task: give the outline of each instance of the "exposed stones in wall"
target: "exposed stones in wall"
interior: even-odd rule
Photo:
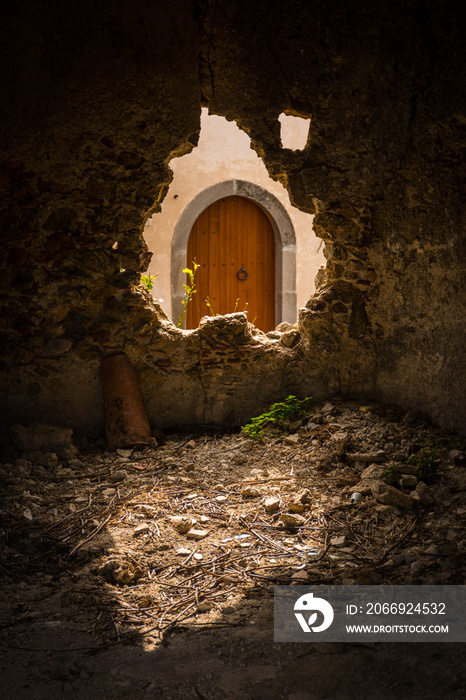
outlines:
[[[0,356],[4,424],[40,418],[97,433],[103,424],[100,361],[107,351],[125,350],[136,368],[152,423],[237,422],[290,391],[319,398],[336,392],[386,399],[420,411],[442,424],[464,430],[464,272],[466,257],[461,198],[464,193],[465,110],[456,82],[461,48],[462,4],[418,1],[407,6],[392,2],[352,8],[345,2],[244,3],[197,3],[193,16],[191,2],[131,6],[119,1],[78,8],[54,2],[39,15],[28,1],[9,8],[2,30],[10,63],[2,78],[5,91],[1,117],[2,333]],[[315,215],[315,232],[325,241],[328,264],[319,276],[319,291],[301,312],[291,345],[255,333],[243,318],[209,320],[190,334],[177,330],[137,283],[150,258],[142,236],[144,217],[160,203],[170,180],[169,160],[196,146],[201,102],[208,102],[211,111],[236,120],[248,133],[272,176],[287,186],[293,204]],[[308,147],[296,152],[281,148],[278,115],[285,111],[312,117]]]

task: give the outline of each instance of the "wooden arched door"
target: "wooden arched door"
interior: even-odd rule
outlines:
[[[238,196],[231,196],[216,201],[201,213],[193,226],[189,237],[187,253],[187,267],[191,268],[194,259],[199,266],[195,281],[197,291],[188,306],[186,328],[197,328],[201,317],[211,314],[224,314],[247,309],[249,320],[266,333],[275,327],[275,238],[271,224],[262,209],[251,200]],[[211,304],[212,312],[208,307],[206,300]]]

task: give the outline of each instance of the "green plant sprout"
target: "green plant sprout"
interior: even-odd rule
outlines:
[[[158,275],[158,273],[155,275],[150,274],[148,275],[141,275],[141,282],[147,289],[149,291],[153,288],[154,284],[154,281]]]
[[[437,472],[437,464],[441,447],[437,441],[432,437],[424,437],[424,445],[417,453],[412,455],[408,458],[407,462],[417,467],[417,474],[418,478],[428,484],[432,484],[436,478]]]
[[[184,321],[186,316],[188,306],[193,296],[197,291],[195,288],[195,277],[197,270],[200,266],[195,259],[192,262],[192,269],[188,268],[183,268],[183,273],[188,275],[189,279],[188,283],[183,285],[185,292],[185,296],[182,302],[183,308],[179,319],[177,325],[178,328],[180,328]]]
[[[300,400],[294,395],[290,395],[282,402],[278,402],[273,404],[268,411],[251,419],[251,422],[243,426],[243,432],[250,438],[262,441],[264,437],[264,429],[275,421],[284,419],[291,420],[297,419],[303,417],[307,411],[312,398],[308,397]]]
[[[220,315],[214,312],[210,301],[210,297],[208,296],[204,298],[204,300],[209,310],[210,315],[213,316],[217,316]]]

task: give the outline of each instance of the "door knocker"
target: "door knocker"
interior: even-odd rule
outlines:
[[[248,279],[249,275],[247,271],[245,269],[243,264],[237,274],[237,278],[241,281],[244,281]]]

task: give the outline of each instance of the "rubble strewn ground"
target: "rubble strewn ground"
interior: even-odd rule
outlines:
[[[2,683],[6,698],[49,698],[60,694],[90,698],[283,698],[289,700],[366,697],[464,698],[464,665],[459,644],[273,645],[273,585],[291,583],[384,584],[466,584],[466,468],[448,461],[449,450],[465,448],[464,440],[383,405],[334,400],[312,406],[304,420],[280,424],[259,443],[240,433],[168,433],[157,446],[113,452],[63,431],[58,435],[57,452],[28,448],[28,437],[18,427],[0,468],[2,486],[0,575],[1,603]],[[430,461],[437,473],[418,472]]]

